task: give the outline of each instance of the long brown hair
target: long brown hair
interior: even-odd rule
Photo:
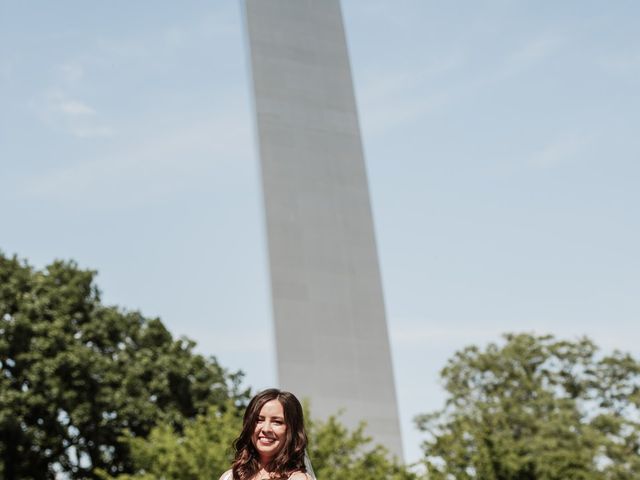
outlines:
[[[252,437],[262,408],[268,401],[277,400],[282,403],[286,428],[284,445],[268,465],[263,465],[277,478],[287,478],[295,471],[307,472],[303,462],[307,443],[302,406],[298,400],[292,393],[275,389],[266,389],[252,398],[244,414],[242,430],[238,438],[234,441],[235,457],[232,467],[234,480],[249,480],[260,470],[259,457],[255,447],[252,442]]]

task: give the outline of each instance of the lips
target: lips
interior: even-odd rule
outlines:
[[[267,446],[269,445],[273,445],[276,441],[276,439],[274,438],[260,436],[258,439],[259,443],[260,443]]]

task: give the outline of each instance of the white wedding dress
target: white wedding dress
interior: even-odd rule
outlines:
[[[305,452],[305,456],[304,460],[307,476],[308,476],[310,480],[317,480],[315,475],[309,458],[307,454]],[[229,471],[223,478],[222,480],[233,480],[232,473],[232,471]]]

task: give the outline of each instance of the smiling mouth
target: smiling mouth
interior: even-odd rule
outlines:
[[[275,438],[265,437],[259,437],[258,440],[259,442],[267,444],[271,444],[275,443],[276,439]]]

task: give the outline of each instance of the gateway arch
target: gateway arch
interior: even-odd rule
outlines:
[[[366,173],[352,79],[339,0],[245,0],[245,17],[252,75],[266,224],[279,386],[311,400],[313,416],[323,418],[342,410],[345,424],[354,428],[362,419],[367,422],[367,432],[402,460],[402,449],[391,357]]]

